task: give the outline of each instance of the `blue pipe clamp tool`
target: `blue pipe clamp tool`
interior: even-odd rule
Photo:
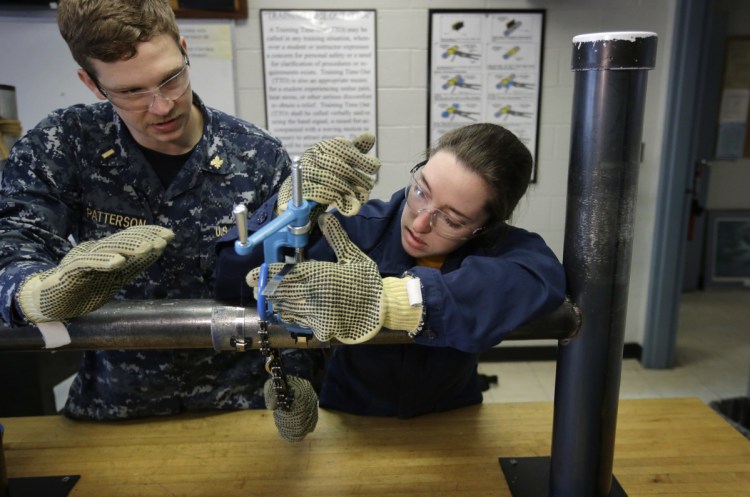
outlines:
[[[292,198],[289,202],[286,210],[250,236],[247,236],[247,208],[243,205],[236,206],[233,211],[237,224],[239,237],[234,246],[236,254],[245,256],[258,244],[263,243],[264,255],[264,263],[261,265],[258,286],[257,311],[259,320],[263,322],[281,324],[290,332],[303,335],[313,335],[311,330],[282,322],[274,311],[271,302],[266,299],[272,295],[286,274],[293,268],[294,264],[304,260],[304,250],[308,242],[311,225],[310,214],[312,209],[318,205],[317,202],[305,200],[302,195],[302,173],[298,157],[293,157],[291,171],[292,185]],[[286,264],[270,282],[268,276],[269,263],[286,262]],[[286,261],[283,252],[284,248],[294,248],[294,262]]]

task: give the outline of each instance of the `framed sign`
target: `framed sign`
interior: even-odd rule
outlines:
[[[476,122],[494,122],[512,131],[530,150],[534,159],[532,182],[536,181],[537,173],[536,162],[540,109],[542,70],[542,54],[544,30],[544,10],[431,10],[429,15],[428,147],[432,146],[442,134],[452,129]]]
[[[746,288],[750,285],[750,211],[736,210],[709,210],[708,214],[707,245],[705,279],[704,283],[706,287],[715,287],[726,286]]]
[[[282,141],[290,156],[301,155],[308,147],[321,140],[340,136],[351,139],[362,132],[377,132],[376,77],[376,10],[261,10],[261,21],[267,129]]]
[[[176,17],[187,18],[219,18],[246,19],[248,16],[248,11],[247,0],[170,0],[170,4],[175,12]]]

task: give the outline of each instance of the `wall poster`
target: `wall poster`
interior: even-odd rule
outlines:
[[[376,51],[375,10],[261,10],[261,22],[267,127],[270,132],[282,141],[290,156],[301,155],[308,147],[321,140],[341,136],[350,139],[363,132],[377,132],[376,79]],[[378,154],[375,148],[371,153]]]
[[[429,24],[428,145],[433,145],[442,134],[452,129],[476,122],[492,122],[502,125],[518,136],[531,152],[534,159],[532,182],[536,181],[537,172],[536,163],[541,93],[542,55],[544,28],[544,10],[431,10]]]

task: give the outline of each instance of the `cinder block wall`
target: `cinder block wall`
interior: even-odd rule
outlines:
[[[468,0],[464,1],[390,0],[371,2],[355,0],[329,0],[325,2],[306,0],[249,0],[249,18],[237,23],[235,33],[236,90],[239,116],[265,126],[259,9],[377,9],[378,151],[384,166],[373,196],[384,198],[405,185],[410,167],[419,160],[427,144],[428,9],[546,9],[540,132],[537,165],[538,181],[520,204],[513,223],[542,235],[558,256],[562,258],[573,82],[570,66],[572,37],[578,34],[607,31],[653,31],[659,35],[657,68],[649,74],[644,133],[644,160],[640,172],[626,336],[626,343],[642,343],[655,213],[655,199],[658,183],[673,25],[674,0],[567,0],[511,1]]]

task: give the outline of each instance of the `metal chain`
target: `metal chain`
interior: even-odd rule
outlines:
[[[283,364],[279,350],[270,347],[268,327],[268,322],[264,320],[259,322],[259,348],[261,352],[266,358],[266,362],[265,367],[271,376],[277,400],[277,404],[282,410],[289,411],[293,400],[293,394],[289,388]]]

